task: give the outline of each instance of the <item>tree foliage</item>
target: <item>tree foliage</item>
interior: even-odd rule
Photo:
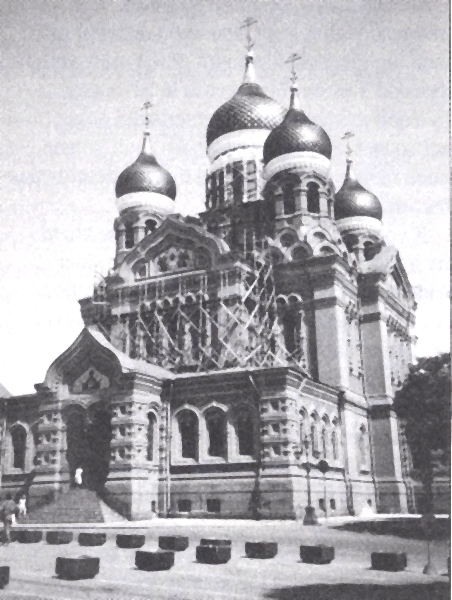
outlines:
[[[399,418],[404,425],[406,436],[412,455],[414,468],[428,477],[432,475],[432,451],[442,451],[442,463],[450,466],[450,385],[451,381],[450,370],[450,354],[445,353],[434,357],[420,358],[417,363],[410,368],[410,372],[402,388],[396,392],[394,403],[394,408]]]

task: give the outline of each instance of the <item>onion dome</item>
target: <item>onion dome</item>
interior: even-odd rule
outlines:
[[[280,156],[293,153],[304,152],[310,152],[322,155],[330,160],[332,152],[332,145],[329,137],[323,128],[311,121],[300,107],[297,93],[299,88],[294,84],[291,88],[291,95],[290,108],[281,124],[276,127],[269,135],[264,145],[263,155],[265,164]]]
[[[353,217],[371,217],[381,221],[382,217],[382,206],[377,196],[365,189],[358,181],[352,169],[353,161],[349,158],[347,161],[347,168],[345,178],[342,186],[339,191],[335,194],[334,205],[335,218],[338,220]]]
[[[286,110],[266,94],[256,80],[253,62],[253,56],[250,51],[246,58],[246,64],[243,82],[232,98],[215,111],[209,122],[207,129],[207,146],[223,135],[237,131],[251,129],[266,129],[270,130],[277,126],[282,121]]]
[[[171,174],[159,164],[150,149],[150,135],[148,131],[145,131],[144,135],[142,151],[134,163],[125,169],[119,176],[116,183],[116,197],[119,198],[127,194],[142,192],[150,192],[160,194],[174,200],[176,196],[176,184]]]

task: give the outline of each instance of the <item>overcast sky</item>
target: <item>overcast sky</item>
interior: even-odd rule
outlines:
[[[448,237],[448,0],[0,0],[0,20],[3,69],[0,93],[0,313],[0,381],[13,393],[32,393],[34,384],[42,381],[51,362],[70,345],[83,327],[77,300],[91,294],[95,271],[106,272],[112,265],[114,250],[114,184],[119,173],[139,155],[143,116],[139,109],[148,98],[155,104],[151,115],[153,147],[160,163],[172,173],[178,185],[177,207],[185,214],[203,210],[206,161],[205,130],[212,113],[235,92],[242,79],[244,60],[242,21],[249,16],[257,18],[255,62],[260,83],[269,94],[287,106],[289,94],[288,67],[283,62],[293,51],[302,55],[299,67],[301,104],[310,118],[325,128],[333,143],[332,174],[337,188],[341,185],[345,167],[342,133],[353,130],[357,174],[362,184],[381,198],[385,239],[398,247],[418,300],[416,355],[430,355],[449,348],[448,301],[449,246]]]

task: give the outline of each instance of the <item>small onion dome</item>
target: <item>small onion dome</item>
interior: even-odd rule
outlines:
[[[232,98],[215,111],[209,122],[207,129],[207,146],[223,135],[237,131],[249,129],[272,129],[282,122],[286,110],[265,93],[260,85],[256,83],[252,54],[248,53],[246,60],[245,74],[243,82]]]
[[[381,221],[382,217],[382,206],[377,196],[365,189],[358,181],[352,169],[353,162],[349,159],[347,162],[347,168],[345,178],[342,186],[339,191],[335,194],[334,207],[335,217],[337,220],[351,217],[371,217]]]
[[[150,146],[149,133],[145,131],[142,150],[135,162],[124,170],[119,176],[116,183],[116,197],[119,198],[127,194],[139,192],[151,192],[160,194],[168,197],[173,201],[176,196],[176,184],[171,174],[158,163],[155,157],[150,150]]]
[[[276,127],[269,135],[264,145],[263,154],[265,164],[276,158],[287,154],[299,152],[312,152],[322,155],[328,159],[331,159],[332,149],[331,140],[323,128],[311,121],[300,107],[297,95],[298,88],[294,85],[291,88],[291,97],[290,108],[281,124]]]

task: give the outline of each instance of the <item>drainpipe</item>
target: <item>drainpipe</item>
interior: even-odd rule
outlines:
[[[1,402],[0,410],[4,411],[0,418],[1,427],[0,450],[0,489],[2,486],[3,472],[5,468],[6,452],[6,441],[7,419],[7,401],[6,399]]]
[[[170,512],[171,503],[171,459],[172,437],[171,414],[171,406],[173,398],[174,390],[174,381],[170,381],[170,387],[168,401],[166,409],[167,421],[167,446],[166,473],[166,479],[165,502],[164,511],[165,509],[165,515],[167,518]]]
[[[350,478],[348,452],[347,437],[344,417],[345,391],[341,390],[338,395],[338,411],[341,430],[341,440],[342,452],[344,463],[344,479],[346,490],[346,494],[347,508],[350,514],[354,515],[353,491],[352,482]]]
[[[251,501],[252,503],[253,519],[260,520],[261,516],[260,510],[261,506],[261,494],[260,483],[262,466],[261,447],[261,427],[260,408],[261,392],[256,383],[254,376],[248,371],[248,378],[255,392],[255,404],[257,419],[257,434],[255,442],[255,478]]]

